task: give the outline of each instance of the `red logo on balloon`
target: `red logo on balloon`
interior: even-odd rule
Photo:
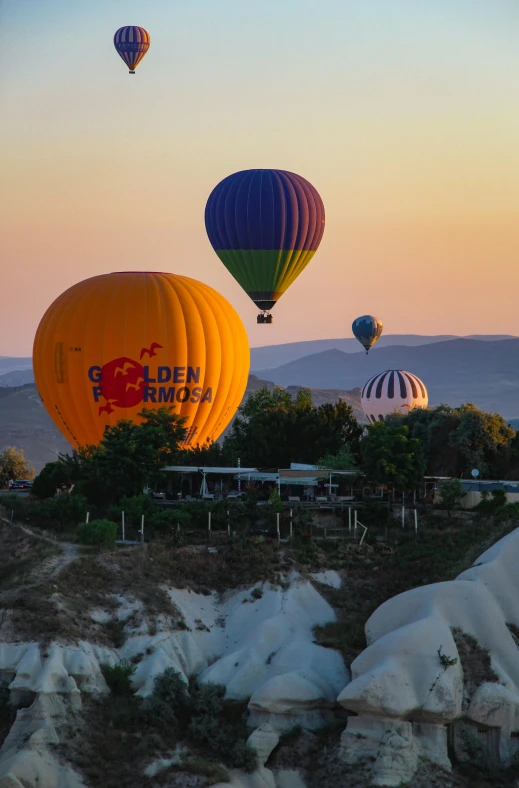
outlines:
[[[120,357],[102,365],[100,373],[100,394],[107,404],[99,407],[99,415],[104,412],[108,414],[114,412],[114,407],[121,408],[131,408],[143,402],[145,382],[145,371],[142,364],[128,357]],[[153,343],[149,348],[142,348],[140,354],[140,360],[147,354],[150,358],[156,355],[156,350],[163,347],[157,343]]]
[[[126,357],[120,357],[103,365],[101,369],[101,393],[108,405],[103,407],[103,411],[110,413],[114,410],[110,406],[125,408],[131,408],[143,401],[144,377],[144,367],[138,362]]]

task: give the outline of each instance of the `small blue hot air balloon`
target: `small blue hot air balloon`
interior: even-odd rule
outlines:
[[[355,319],[352,324],[352,331],[357,340],[362,344],[368,354],[370,349],[376,342],[382,334],[383,330],[383,324],[378,318],[370,315],[365,315]]]
[[[135,74],[136,68],[147,52],[150,46],[150,35],[143,27],[135,26],[125,26],[118,29],[114,36],[114,45],[118,53],[128,67],[130,74]]]

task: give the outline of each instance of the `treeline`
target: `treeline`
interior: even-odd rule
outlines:
[[[417,488],[424,475],[464,477],[477,467],[481,478],[510,479],[519,475],[519,437],[499,414],[485,412],[469,404],[454,408],[444,405],[428,410],[414,410],[403,416],[393,415],[384,422],[365,426],[358,423],[351,407],[342,402],[314,407],[309,391],[301,390],[294,400],[283,388],[262,389],[250,396],[240,409],[224,441],[188,450],[181,448],[186,432],[183,420],[170,407],[141,411],[141,423],[122,421],[107,429],[99,445],[84,447],[46,466],[34,481],[33,494],[41,498],[51,498],[62,485],[74,484],[74,492],[100,508],[118,504],[123,497],[140,496],[145,488],[165,489],[181,482],[170,473],[163,473],[164,466],[181,465],[236,466],[239,458],[242,466],[266,469],[289,468],[292,462],[313,464],[332,469],[358,469],[368,482],[383,485],[400,492]]]

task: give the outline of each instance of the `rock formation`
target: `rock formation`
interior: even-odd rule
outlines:
[[[374,785],[395,786],[412,778],[420,759],[425,759],[444,769],[450,769],[447,745],[449,735],[458,757],[497,757],[506,765],[517,749],[519,730],[519,648],[513,635],[514,627],[519,627],[519,574],[517,570],[519,530],[511,533],[484,553],[473,566],[454,581],[425,586],[404,593],[387,601],[370,617],[365,627],[368,647],[351,665],[352,680],[339,695],[339,703],[360,716],[350,717],[342,739],[342,758],[350,764],[370,757],[374,759]],[[468,648],[472,658],[464,658]]]

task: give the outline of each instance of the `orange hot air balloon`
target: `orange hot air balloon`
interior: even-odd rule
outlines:
[[[106,427],[122,419],[138,420],[137,413],[144,408],[174,407],[176,413],[186,418],[186,446],[191,447],[218,438],[236,412],[246,388],[250,362],[250,353],[245,329],[236,311],[221,295],[208,286],[188,277],[156,272],[119,272],[90,278],[71,287],[55,300],[40,321],[34,343],[33,360],[36,385],[48,412],[56,425],[74,447],[99,443]]]

